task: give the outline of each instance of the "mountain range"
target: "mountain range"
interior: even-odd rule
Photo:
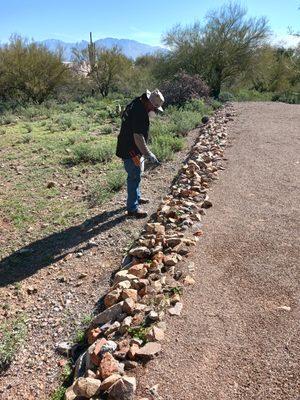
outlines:
[[[96,47],[100,47],[111,48],[114,46],[120,47],[124,55],[130,58],[134,59],[142,55],[149,54],[153,54],[157,52],[166,51],[162,47],[156,46],[152,46],[135,41],[136,40],[109,38],[110,37],[101,39],[95,41]],[[72,56],[72,48],[76,47],[77,48],[82,49],[86,48],[89,42],[84,40],[76,43],[69,43],[54,39],[47,39],[39,42],[47,47],[51,51],[55,51],[59,47],[64,49],[63,56],[65,61],[70,61]]]

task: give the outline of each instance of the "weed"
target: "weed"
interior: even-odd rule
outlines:
[[[95,144],[85,143],[81,143],[73,147],[73,156],[71,161],[75,164],[78,164],[84,162],[91,163],[102,162],[106,162],[110,161],[113,157],[115,153],[115,144],[111,141],[106,141],[108,142],[103,142]]]
[[[105,202],[111,198],[112,194],[113,193],[106,188],[103,184],[97,183],[90,187],[89,192],[88,198],[90,206],[94,206],[103,204]]]
[[[126,180],[126,175],[125,171],[121,170],[112,170],[107,173],[106,179],[108,190],[112,192],[116,192],[120,190],[124,185]]]
[[[5,370],[10,364],[14,358],[21,344],[25,339],[27,332],[26,324],[24,315],[21,315],[14,320],[10,323],[5,323],[0,325],[0,371]]]
[[[11,114],[7,114],[3,115],[0,119],[0,125],[7,125],[11,124],[15,122],[15,119],[13,115]]]
[[[170,294],[174,295],[175,294],[182,295],[183,291],[182,287],[178,286],[173,286],[175,287],[172,287],[168,290]]]
[[[93,317],[91,314],[87,314],[89,315],[85,315],[82,320],[82,324],[86,326],[87,325],[92,321]]]
[[[177,137],[173,135],[160,135],[155,137],[152,141],[151,148],[154,153],[160,161],[167,161],[172,159],[174,155],[175,152],[179,151],[183,148],[184,144],[184,139],[182,138]]]
[[[83,343],[85,339],[85,331],[82,329],[77,329],[77,332],[76,330],[73,342],[76,343]]]
[[[55,121],[58,125],[61,130],[66,130],[71,128],[72,124],[72,118],[67,116],[61,115],[55,119]]]
[[[147,335],[150,329],[149,327],[146,327],[142,325],[138,327],[132,327],[128,328],[128,333],[134,338],[136,338],[143,341],[143,343],[147,342]]]
[[[28,134],[29,133],[32,132],[32,127],[30,123],[26,123],[25,125],[24,123],[24,128]]]
[[[25,134],[23,138],[22,136],[22,138],[19,142],[19,143],[26,144],[31,142],[32,140],[32,135],[28,134],[26,134],[26,136]]]
[[[67,388],[62,385],[60,387],[56,389],[54,393],[51,395],[50,400],[64,400],[65,396],[65,393]]]
[[[108,125],[103,127],[102,126],[101,133],[104,134],[111,134],[113,131],[112,127]]]

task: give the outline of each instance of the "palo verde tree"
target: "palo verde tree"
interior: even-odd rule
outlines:
[[[212,90],[213,96],[218,97],[222,85],[228,81],[233,79],[246,70],[252,62],[256,50],[264,43],[268,36],[269,30],[266,18],[246,18],[246,10],[236,3],[229,3],[218,10],[212,11],[206,16],[206,24],[202,27],[200,23],[198,22],[191,26],[184,27],[177,25],[167,33],[163,39],[164,43],[169,47],[171,51],[164,63],[171,65],[168,70],[174,72],[180,69],[192,74],[199,74],[208,83]]]
[[[83,49],[73,49],[73,61],[78,71],[84,74],[91,79],[94,87],[105,98],[113,88],[116,87],[128,70],[132,67],[132,62],[124,55],[122,53],[119,47],[115,46],[110,49],[95,46],[91,39],[90,45]]]
[[[12,36],[9,43],[0,48],[0,98],[7,100],[14,100],[19,102],[30,101],[41,103],[54,92],[56,88],[63,84],[67,81],[69,74],[67,67],[63,64],[61,52],[53,53],[48,50],[43,46],[33,42],[29,42],[19,36]]]

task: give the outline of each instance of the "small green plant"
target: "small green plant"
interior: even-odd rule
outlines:
[[[178,294],[178,295],[182,295],[183,291],[182,287],[178,286],[176,286],[169,288],[168,291],[171,295]]]
[[[107,126],[103,126],[101,129],[101,133],[104,134],[111,134],[113,131],[112,127],[108,125]]]
[[[75,333],[74,339],[73,342],[76,343],[83,343],[85,339],[85,331],[82,329],[77,329]]]
[[[153,139],[151,144],[151,148],[154,153],[160,161],[167,161],[173,159],[174,153],[180,151],[184,146],[184,139],[182,138],[177,137],[173,135],[161,135],[157,136]]]
[[[3,115],[0,119],[0,125],[7,125],[11,124],[15,122],[15,119],[13,115],[11,114],[7,114]]]
[[[16,353],[25,339],[27,332],[25,317],[24,315],[21,315],[9,323],[5,323],[0,325],[0,372],[6,369],[14,359]]]
[[[5,129],[1,128],[0,131],[0,135],[5,135],[6,132]]]
[[[20,143],[26,144],[31,142],[32,140],[32,136],[31,134],[27,134],[25,135],[24,135],[20,141]]]
[[[128,333],[134,338],[136,338],[143,341],[143,343],[147,342],[147,335],[150,329],[149,327],[144,327],[146,326],[142,325],[138,327],[132,327],[128,328]]]
[[[30,123],[26,123],[25,125],[24,123],[24,128],[28,134],[29,133],[32,132],[32,127]]]
[[[99,162],[106,162],[110,161],[113,157],[115,153],[115,144],[111,141],[106,141],[108,142],[103,142],[95,144],[85,143],[81,143],[73,147],[73,156],[71,161],[75,164],[78,164],[84,162],[96,163]]]
[[[108,190],[109,189],[102,184],[98,183],[97,183],[90,187],[89,192],[88,198],[90,206],[93,207],[97,205],[101,205],[102,204],[111,198],[112,194],[112,192]]]
[[[58,125],[61,130],[66,130],[71,128],[72,126],[72,118],[67,116],[61,115],[62,116],[58,116],[55,121]]]
[[[51,395],[50,400],[64,400],[65,397],[66,387],[65,387],[61,385],[60,387],[56,389],[54,393]]]
[[[126,173],[122,170],[112,170],[107,173],[106,179],[108,190],[112,192],[116,192],[120,190],[124,185],[126,180]]]

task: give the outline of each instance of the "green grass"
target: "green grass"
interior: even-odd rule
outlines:
[[[115,140],[108,141],[104,141],[96,144],[92,143],[80,143],[74,146],[72,149],[73,154],[69,159],[71,163],[75,164],[86,163],[108,162],[111,161],[115,153],[115,149],[116,145]]]
[[[6,369],[10,364],[13,360],[20,347],[24,341],[26,337],[27,331],[25,317],[24,315],[20,315],[20,316],[10,322],[4,323],[0,325],[0,372]]]

